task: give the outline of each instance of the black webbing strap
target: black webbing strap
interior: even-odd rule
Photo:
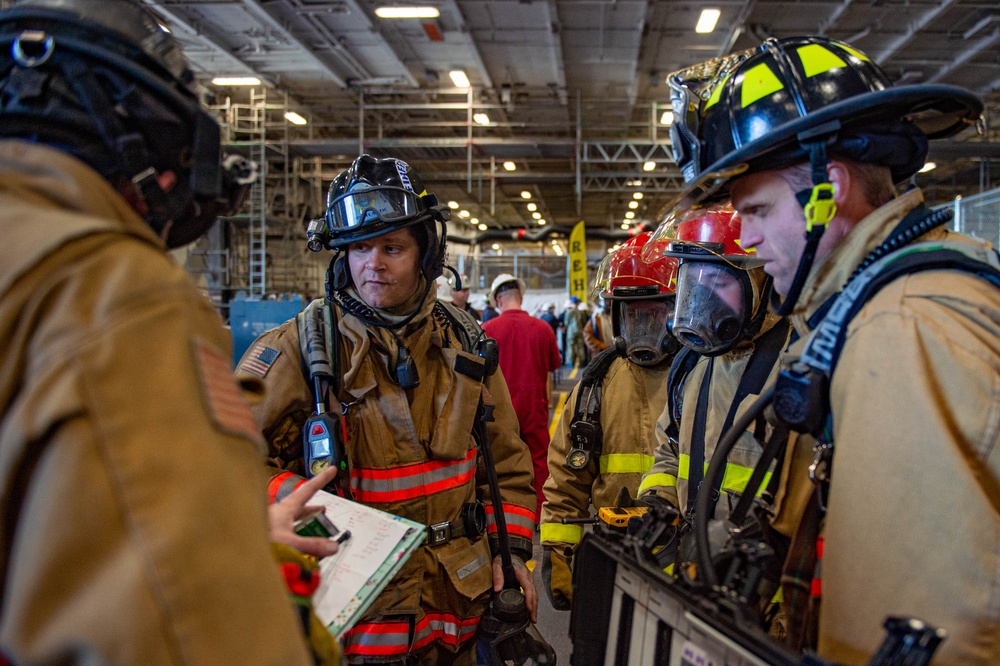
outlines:
[[[703,479],[704,473],[705,449],[705,433],[707,417],[707,411],[711,380],[713,375],[715,357],[711,357],[702,380],[692,428],[692,435],[689,462],[687,515],[692,516],[695,507],[699,487]]]
[[[610,366],[618,355],[617,350],[612,346],[598,354],[587,367],[581,379],[574,410],[572,422],[583,419],[590,421],[600,421],[600,393],[599,389]]]

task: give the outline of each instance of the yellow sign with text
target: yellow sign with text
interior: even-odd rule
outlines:
[[[589,294],[589,285],[587,277],[585,222],[581,220],[573,227],[569,241],[569,256],[570,260],[569,283],[569,290],[570,296],[577,296],[581,302],[587,302]]]

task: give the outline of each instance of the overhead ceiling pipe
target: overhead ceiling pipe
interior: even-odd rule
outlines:
[[[448,242],[465,245],[482,244],[488,242],[505,241],[542,242],[555,236],[569,238],[573,227],[563,226],[547,226],[543,228],[531,229],[524,228],[512,229],[490,229],[470,237],[448,235]],[[630,231],[620,230],[611,230],[600,228],[587,228],[586,233],[587,240],[625,241],[644,230],[644,227],[636,227]]]

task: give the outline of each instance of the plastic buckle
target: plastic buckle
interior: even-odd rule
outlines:
[[[450,522],[443,522],[429,526],[426,540],[427,546],[434,546],[441,545],[450,541],[452,535]]]
[[[809,200],[804,207],[807,231],[812,231],[814,225],[826,226],[836,213],[837,208],[834,198],[834,185],[828,182],[814,185],[811,191]]]

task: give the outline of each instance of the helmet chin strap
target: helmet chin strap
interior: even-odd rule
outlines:
[[[796,197],[804,211],[806,223],[806,243],[801,256],[789,291],[776,313],[779,317],[790,314],[799,298],[801,291],[813,265],[818,245],[830,221],[836,213],[833,184],[829,182],[826,171],[827,161],[827,144],[833,137],[825,136],[820,139],[802,143],[803,148],[808,152],[812,173],[813,187],[796,193]]]

